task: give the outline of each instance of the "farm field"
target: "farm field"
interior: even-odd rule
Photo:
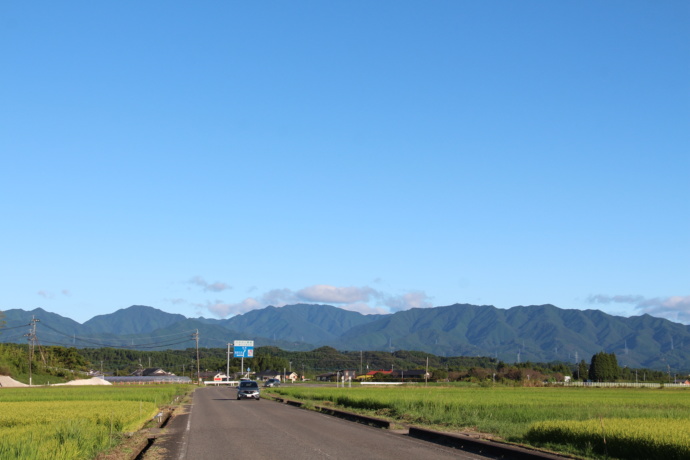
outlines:
[[[187,393],[188,387],[181,385],[152,385],[148,386],[87,386],[24,388],[1,388],[0,393],[0,459],[89,459],[116,446],[125,434],[139,429],[157,414],[161,405],[168,405],[177,397]]]
[[[641,458],[690,459],[690,391],[686,389],[524,387],[430,386],[362,387],[349,388],[284,386],[273,391],[285,397],[315,403],[324,403],[393,420],[402,424],[426,426],[445,431],[470,431],[479,432],[511,442],[536,446],[589,458]]]

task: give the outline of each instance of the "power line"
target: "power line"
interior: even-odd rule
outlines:
[[[122,345],[109,343],[105,343],[97,339],[82,337],[65,333],[49,326],[43,323],[43,326],[56,333],[71,339],[76,342],[78,340],[84,343],[104,347],[130,349],[135,349],[142,348],[147,349],[156,348],[183,343],[190,340],[189,335],[186,339],[178,341],[172,341],[168,340],[162,341],[145,343],[134,345],[133,343],[130,345]],[[181,340],[183,335],[189,334],[192,330],[186,331],[175,334],[170,334],[159,337],[171,337],[178,336]],[[121,339],[124,341],[128,339]]]
[[[3,343],[10,343],[14,341],[19,340],[23,337],[25,337],[25,335],[24,334],[21,334],[17,335],[6,337],[3,336]],[[22,326],[25,327],[27,326]]]
[[[24,327],[31,326],[31,323],[26,323],[21,325],[9,327],[0,327],[0,332],[7,330],[8,330],[16,329]]]
[[[133,348],[129,346],[125,347],[116,346],[104,347],[102,348],[111,348],[136,350],[141,349],[152,349],[175,345],[185,343],[190,341],[190,339],[186,339],[179,341],[175,342],[171,342],[161,343],[156,345],[150,346],[140,346],[136,348]],[[49,345],[68,347],[74,346],[72,345],[74,344],[52,341],[45,341],[44,339],[43,343]]]

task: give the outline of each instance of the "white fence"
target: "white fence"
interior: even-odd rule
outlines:
[[[566,386],[593,387],[637,387],[658,388],[662,387],[677,388],[686,388],[690,389],[690,385],[682,383],[655,383],[641,382],[637,383],[629,382],[568,382],[563,384]]]
[[[215,381],[204,381],[203,383],[206,385],[215,385],[213,386],[225,385],[234,387],[239,385],[239,381],[217,381],[213,380]]]

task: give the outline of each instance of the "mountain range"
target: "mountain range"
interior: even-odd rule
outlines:
[[[518,306],[509,309],[465,304],[407,310],[390,314],[366,315],[328,305],[297,304],[280,307],[270,306],[226,319],[190,318],[146,306],[131,306],[109,314],[96,316],[82,324],[71,319],[39,308],[31,311],[13,309],[5,311],[6,329],[0,329],[0,342],[26,343],[31,317],[37,318],[36,337],[40,344],[85,347],[107,346],[142,349],[181,349],[194,347],[197,335],[200,347],[224,348],[235,340],[255,340],[255,347],[274,346],[287,350],[304,351],[327,345],[340,350],[418,350],[441,356],[491,356],[506,362],[589,361],[594,354],[603,351],[616,354],[621,366],[687,373],[690,369],[690,327],[648,315],[629,317],[613,316],[597,310],[575,310],[561,309],[552,305]]]

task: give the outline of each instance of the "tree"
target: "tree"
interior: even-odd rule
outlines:
[[[442,369],[433,369],[431,373],[432,374],[432,378],[438,381],[445,380],[449,379],[448,378],[448,372],[446,369],[440,368]]]
[[[592,358],[588,373],[589,379],[599,382],[608,381],[614,381],[618,379],[620,375],[620,371],[615,354],[609,354],[602,351],[602,352],[595,354]]]

